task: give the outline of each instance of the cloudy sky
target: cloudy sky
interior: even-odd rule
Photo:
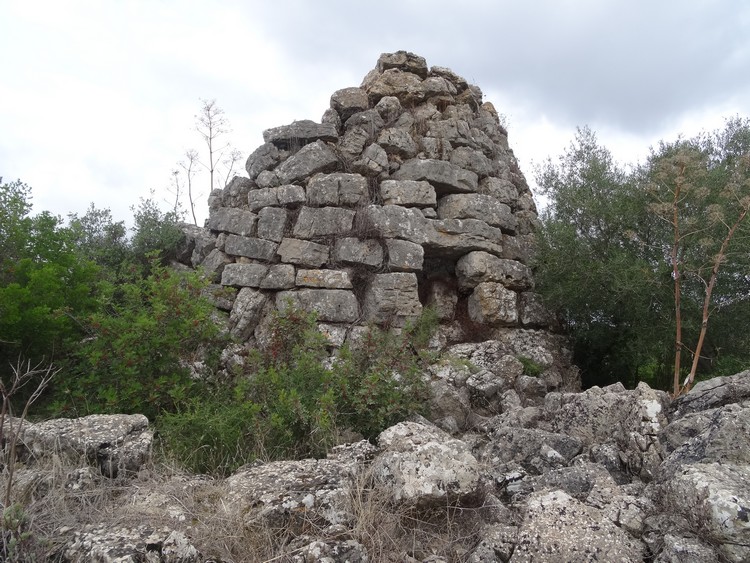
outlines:
[[[300,119],[319,120],[334,90],[359,84],[381,53],[404,49],[426,57],[428,65],[446,66],[480,87],[509,124],[510,142],[530,182],[534,164],[562,153],[578,126],[589,125],[622,163],[641,160],[656,141],[718,128],[729,115],[750,116],[750,4],[741,0],[494,0],[432,1],[410,0],[363,2],[352,0],[65,0],[3,0],[0,4],[0,175],[7,181],[19,178],[33,187],[35,210],[84,213],[90,202],[110,208],[117,219],[130,217],[129,207],[154,190],[156,200],[166,201],[173,170],[188,148],[202,149],[193,121],[203,99],[216,99],[233,129],[226,139],[246,156],[262,143],[262,130]],[[207,213],[205,197],[198,202],[199,222]],[[199,193],[208,194],[207,180],[197,179]]]

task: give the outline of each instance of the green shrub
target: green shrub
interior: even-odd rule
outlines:
[[[544,366],[527,357],[519,357],[518,359],[523,366],[523,374],[532,377],[538,377],[542,374],[544,370]]]
[[[327,361],[326,340],[316,327],[315,315],[305,313],[289,305],[282,311],[276,312],[271,326],[269,346],[248,360],[245,371],[238,374],[231,394],[220,392],[193,400],[184,408],[161,417],[158,428],[169,454],[193,471],[226,474],[255,458],[270,459],[323,456],[336,441],[342,430],[347,429],[372,438],[385,428],[416,412],[424,412],[428,390],[420,370],[426,344],[438,320],[430,309],[415,323],[407,327],[398,335],[371,327],[360,345],[352,349],[345,345],[335,360]]]
[[[150,275],[117,286],[101,283],[101,309],[88,317],[86,324],[91,336],[81,343],[66,371],[66,378],[58,384],[53,409],[65,414],[114,413],[143,413],[153,421],[161,412],[174,410],[189,399],[199,383],[191,374],[191,362],[209,360],[218,354],[222,340],[217,326],[211,318],[213,308],[200,294],[205,284],[196,273],[180,273],[153,262]]]

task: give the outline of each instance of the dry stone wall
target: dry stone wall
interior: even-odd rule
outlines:
[[[189,264],[203,267],[222,290],[220,305],[230,310],[230,329],[240,339],[260,342],[270,312],[289,301],[314,311],[335,346],[343,342],[355,327],[372,323],[395,328],[418,316],[425,305],[435,306],[442,322],[438,341],[443,345],[493,338],[498,330],[547,328],[548,318],[535,291],[529,261],[537,213],[529,188],[508,145],[507,133],[491,103],[483,103],[481,90],[446,68],[428,66],[423,58],[403,51],[382,55],[360,86],[335,91],[320,123],[306,120],[264,131],[264,143],[247,158],[247,177],[235,177],[225,189],[212,192],[206,233],[196,237]]]

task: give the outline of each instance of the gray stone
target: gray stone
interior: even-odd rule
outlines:
[[[374,142],[368,146],[363,152],[361,158],[353,163],[352,169],[356,172],[370,176],[378,175],[388,168],[388,156],[384,149]]]
[[[372,465],[372,475],[394,502],[423,506],[442,506],[477,494],[480,484],[478,463],[467,444],[450,436],[437,428],[414,422],[402,422],[383,431],[378,438],[382,453],[375,458]]]
[[[222,275],[221,284],[226,286],[247,287],[259,287],[268,272],[268,266],[261,264],[247,264],[234,263],[225,265]]]
[[[427,238],[426,232],[429,228],[427,221],[421,213],[417,210],[394,205],[386,205],[380,206],[370,205],[358,211],[357,220],[357,226],[364,236],[376,236],[386,238],[398,238],[411,241],[418,244],[426,242]]]
[[[283,238],[276,253],[281,257],[281,261],[287,263],[309,268],[319,268],[329,260],[329,246],[308,241],[291,238]]]
[[[255,181],[258,188],[263,189],[274,187],[278,187],[281,183],[280,179],[275,171],[265,170],[258,175]]]
[[[343,238],[337,238],[334,244],[333,255],[333,260],[338,263],[356,265],[364,265],[374,267],[382,266],[384,257],[382,245],[378,240],[372,239],[361,239],[353,237],[345,237]]]
[[[403,112],[403,109],[397,97],[390,96],[381,98],[375,106],[375,108],[380,114],[386,125],[390,124],[396,121]]]
[[[445,142],[449,142],[453,147],[464,146],[469,146],[473,144],[471,140],[471,128],[469,124],[466,120],[459,118],[452,118],[448,119],[440,120],[430,122],[425,136],[437,138]]]
[[[267,272],[260,284],[260,289],[272,289],[276,290],[283,289],[292,289],[295,285],[295,269],[293,265],[289,264],[274,264],[269,267]]]
[[[507,289],[501,284],[490,282],[482,282],[476,286],[468,301],[468,310],[470,318],[475,322],[491,326],[514,326],[518,321],[517,294],[513,291]]]
[[[382,98],[388,96],[393,96],[399,99],[403,106],[411,106],[424,100],[425,96],[425,92],[422,86],[422,79],[418,76],[408,72],[404,72],[394,69],[389,69],[379,75],[369,84],[363,84],[363,88],[367,91],[371,103],[376,103]]]
[[[223,231],[244,236],[248,236],[252,235],[258,217],[252,212],[240,209],[222,207],[215,210],[210,214],[206,224],[207,228],[214,231]]]
[[[667,563],[704,562],[709,563],[721,560],[719,554],[709,545],[694,537],[685,537],[681,535],[666,534],[661,536],[659,542],[661,549],[658,555],[654,560],[654,563]]]
[[[602,511],[585,505],[562,491],[557,490],[534,493],[528,501],[524,519],[519,530],[516,547],[510,560],[511,563],[557,563],[563,561],[570,563],[581,563],[595,561],[606,561],[612,563],[641,563],[645,554],[642,544],[604,517]]]
[[[347,271],[311,269],[300,269],[297,271],[295,284],[299,287],[326,288],[327,289],[352,289],[352,284]]]
[[[377,141],[380,146],[389,154],[393,154],[405,159],[409,159],[415,157],[418,151],[417,146],[412,137],[407,130],[400,128],[390,128],[381,131]]]
[[[95,464],[106,477],[115,477],[126,472],[135,473],[149,460],[153,436],[147,417],[139,414],[118,414],[114,415],[91,415],[75,419],[61,418],[48,420],[34,424],[27,423],[23,428],[21,444],[35,460],[58,456],[76,464],[84,458],[88,463]]]
[[[456,259],[470,251],[481,250],[497,255],[502,254],[502,232],[498,229],[490,226],[478,219],[428,220],[429,227],[424,234],[428,237],[424,244],[426,256],[450,259]]]
[[[203,271],[204,276],[209,280],[213,282],[218,282],[221,278],[225,266],[232,263],[232,260],[223,252],[217,249],[213,249],[204,260],[200,263],[200,267]]]
[[[443,99],[452,101],[452,97],[458,93],[455,85],[445,78],[440,76],[430,76],[423,81],[423,87],[428,98],[439,96]]]
[[[344,122],[355,113],[366,110],[369,106],[369,100],[366,92],[360,88],[355,87],[351,87],[338,90],[332,94],[330,101],[330,105],[340,116],[342,122]]]
[[[359,310],[357,299],[351,291],[339,289],[311,289],[305,288],[294,291],[280,291],[276,297],[276,305],[279,310],[286,309],[288,301],[294,306],[310,312],[316,312],[318,321],[338,323],[352,323],[358,320]]]
[[[479,219],[490,225],[509,232],[514,232],[517,227],[517,223],[511,211],[510,207],[489,196],[481,194],[455,194],[442,197],[438,204],[438,218],[443,219]]]
[[[365,147],[372,139],[368,131],[362,127],[354,127],[347,130],[341,140],[338,144],[338,148],[345,157],[350,161],[357,157],[361,154]]]
[[[225,244],[225,253],[232,256],[241,256],[264,261],[274,261],[278,244],[272,241],[264,239],[245,237],[232,234],[227,237]]]
[[[464,290],[471,289],[483,282],[497,282],[509,289],[523,291],[531,288],[533,282],[531,269],[517,261],[503,259],[483,251],[475,251],[467,254],[458,260],[456,267],[456,273],[460,289]]]
[[[264,207],[258,212],[257,231],[257,236],[262,239],[265,239],[276,242],[280,242],[284,235],[286,227],[287,213],[286,209],[274,207]]]
[[[151,526],[143,525],[134,528],[114,527],[105,524],[96,526],[88,525],[81,530],[75,531],[71,539],[59,549],[66,561],[94,561],[98,563],[124,563],[140,561],[148,562],[153,561],[168,563],[199,563],[203,560],[198,551],[191,543],[188,537],[181,532],[164,527],[157,529]],[[158,545],[158,551],[153,548]]]
[[[241,341],[247,340],[252,334],[261,318],[261,314],[268,298],[263,292],[247,287],[243,287],[238,293],[231,311],[229,320],[230,331],[231,335]]]
[[[249,178],[238,176],[234,176],[229,182],[223,190],[222,199],[222,205],[228,207],[239,207],[243,206],[247,199],[247,195],[251,189],[255,187],[253,183]]]
[[[416,272],[422,270],[424,258],[424,250],[421,245],[407,241],[395,239],[386,239],[385,243],[388,257],[387,265],[391,271],[402,272]]]
[[[340,134],[342,127],[342,121],[340,115],[332,108],[326,109],[321,118],[321,123],[325,124],[329,124],[334,126],[336,130]]]
[[[440,196],[447,194],[476,192],[478,187],[478,176],[473,172],[465,170],[447,162],[441,160],[423,159],[413,159],[403,163],[399,169],[392,177],[398,180],[425,180],[431,183]]]
[[[293,237],[300,239],[308,239],[320,237],[336,235],[341,236],[351,231],[356,211],[334,207],[313,208],[305,206],[301,210],[293,229],[292,233]]]
[[[687,414],[701,411],[722,406],[727,404],[750,399],[750,369],[732,376],[718,377],[699,382],[685,395],[678,397],[671,406],[671,420],[676,419]]]
[[[375,139],[384,125],[384,121],[377,110],[373,108],[353,114],[346,122],[344,126],[346,130],[353,128],[361,128],[367,131],[369,139]]]
[[[417,281],[416,275],[411,273],[376,274],[368,286],[363,302],[363,312],[365,320],[380,324],[390,323],[394,326],[403,326],[407,320],[418,317],[421,312],[422,307],[419,301]]]
[[[457,93],[463,91],[468,88],[468,82],[463,78],[456,74],[449,68],[438,66],[432,66],[430,69],[430,75],[443,77],[450,81],[457,89]]]
[[[309,120],[294,121],[292,124],[269,129],[263,132],[263,138],[266,143],[271,143],[279,148],[293,150],[319,140],[330,142],[336,142],[338,139],[338,133],[335,127],[331,124],[319,124]]]
[[[493,162],[481,152],[467,147],[458,147],[451,152],[450,162],[460,168],[472,171],[477,174],[479,178],[484,178],[493,174],[494,170]]]
[[[245,167],[250,180],[255,180],[261,172],[272,169],[281,159],[281,155],[277,147],[270,142],[266,142],[255,150],[247,159]]]
[[[282,207],[289,206],[293,207],[305,203],[306,199],[304,187],[288,184],[286,185],[255,190],[248,193],[248,206],[253,212],[266,207]]]
[[[425,181],[403,180],[385,180],[380,183],[380,193],[384,205],[397,205],[407,207],[425,207],[436,206],[437,202],[435,190],[429,182]]]
[[[536,328],[550,326],[553,320],[552,316],[545,306],[542,296],[536,293],[530,292],[524,292],[520,294],[519,305],[519,312],[521,325],[525,327],[532,327]]]
[[[412,73],[423,79],[427,77],[428,71],[426,61],[424,58],[413,53],[401,50],[394,53],[385,53],[380,56],[377,63],[377,70],[382,73],[390,69],[395,69],[406,72]]]
[[[286,160],[276,167],[275,171],[282,184],[291,184],[298,181],[301,181],[314,174],[320,172],[330,172],[335,170],[339,163],[337,156],[334,152],[327,144],[319,140],[305,146]]]
[[[223,286],[217,283],[213,284],[210,284],[201,291],[201,295],[214,305],[218,309],[226,311],[230,311],[232,307],[237,294],[237,289],[235,288]]]
[[[438,316],[441,321],[450,321],[454,319],[456,306],[458,301],[458,297],[455,285],[446,280],[434,280],[429,284],[426,302],[428,306],[434,308]]]
[[[310,179],[307,186],[307,204],[314,206],[358,206],[365,203],[368,197],[367,179],[359,174],[343,173],[334,173],[330,174],[317,174]]]

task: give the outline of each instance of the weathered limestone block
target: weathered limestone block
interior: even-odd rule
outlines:
[[[407,130],[400,128],[390,128],[382,131],[378,137],[377,143],[389,154],[394,154],[402,158],[407,159],[415,157],[418,151],[417,145],[412,137]]]
[[[488,224],[510,232],[516,231],[517,222],[511,211],[510,207],[489,196],[481,194],[456,194],[442,197],[438,204],[438,217],[442,219],[480,219]]]
[[[353,114],[346,122],[344,126],[346,130],[353,128],[361,128],[368,132],[369,139],[375,139],[380,131],[384,126],[384,121],[377,109],[372,108]]]
[[[517,295],[514,291],[506,289],[502,284],[491,282],[482,282],[476,286],[468,301],[468,309],[470,318],[475,322],[492,326],[511,326],[517,324],[518,320]]]
[[[35,459],[39,459],[56,455],[62,456],[75,463],[84,458],[90,463],[97,465],[105,476],[115,477],[123,472],[137,472],[150,458],[153,433],[149,428],[149,421],[145,416],[138,414],[117,414],[115,415],[91,415],[75,419],[62,418],[49,420],[34,424],[25,424],[21,440],[23,445]]]
[[[389,96],[380,99],[375,106],[375,108],[380,114],[385,124],[388,125],[394,123],[404,111],[397,97]]]
[[[428,98],[439,96],[445,100],[452,100],[452,97],[458,93],[455,85],[445,78],[440,76],[428,76],[423,82],[423,87]]]
[[[306,202],[305,190],[300,186],[288,184],[281,186],[260,189],[249,192],[248,197],[248,206],[254,212],[266,207],[274,207],[297,206]]]
[[[475,251],[467,254],[458,260],[455,270],[460,289],[464,290],[471,289],[483,282],[495,282],[500,283],[506,288],[520,291],[530,289],[533,283],[531,269],[517,261],[503,259],[483,251]]]
[[[201,291],[201,296],[205,297],[210,302],[217,308],[224,311],[231,311],[235,299],[238,292],[236,288],[229,287],[220,285],[219,283],[211,283]]]
[[[269,267],[262,264],[247,264],[233,263],[225,265],[222,275],[221,284],[226,286],[247,287],[260,287],[262,280],[266,277]]]
[[[227,510],[243,517],[247,526],[261,525],[287,529],[303,511],[307,518],[322,519],[330,524],[346,524],[351,518],[352,512],[350,487],[351,463],[327,459],[306,459],[297,461],[277,461],[255,466],[247,466],[225,480],[226,492],[224,496]]]
[[[458,297],[455,285],[446,280],[435,280],[430,283],[428,289],[426,305],[434,308],[438,316],[441,321],[451,321],[455,316],[455,309],[458,301]]]
[[[427,77],[428,71],[426,61],[424,58],[413,53],[401,50],[394,53],[383,53],[379,58],[376,67],[378,71],[382,73],[390,69],[397,69],[406,72],[412,73],[423,79]]]
[[[347,332],[347,325],[343,325],[331,323],[317,323],[317,329],[325,338],[329,346],[340,348],[345,343]]]
[[[276,145],[266,142],[255,150],[247,159],[245,167],[250,180],[255,180],[261,172],[272,169],[281,159],[281,155]]]
[[[430,69],[430,75],[435,76],[444,77],[454,85],[459,93],[468,88],[468,82],[462,77],[458,75],[448,68],[439,66],[432,66]]]
[[[385,205],[381,206],[371,205],[358,211],[357,226],[363,230],[365,234],[387,238],[398,238],[421,244],[427,241],[427,232],[429,225],[423,215],[416,209],[409,209],[394,205]]]
[[[279,178],[282,184],[291,184],[298,181],[301,181],[314,174],[320,172],[329,172],[334,171],[337,167],[339,162],[335,153],[327,144],[319,140],[305,146],[286,160],[276,167],[275,172]]]
[[[698,463],[684,466],[663,485],[664,496],[663,500],[664,508],[668,513],[677,512],[689,522],[691,531],[719,548],[726,561],[741,563],[750,560],[750,525],[747,520],[750,509],[750,468],[746,465],[715,463]]]
[[[244,236],[248,236],[252,234],[258,217],[253,213],[246,210],[223,207],[220,207],[211,213],[207,221],[207,228],[214,231],[222,231],[236,234]]]
[[[537,328],[549,326],[553,321],[552,316],[546,308],[542,296],[536,293],[530,292],[524,292],[520,294],[519,305],[519,313],[521,325],[525,327],[530,327]]]
[[[369,105],[368,97],[366,92],[360,88],[355,87],[351,87],[338,90],[332,94],[330,101],[330,107],[336,111],[340,116],[341,121],[344,122],[355,113],[368,109]]]
[[[629,563],[644,561],[644,545],[608,520],[600,510],[585,505],[562,491],[557,490],[534,493],[528,501],[524,519],[518,534],[516,547],[511,558],[511,563],[555,563],[563,561],[573,563],[582,563],[592,561],[603,561]]]
[[[425,181],[403,180],[385,180],[380,183],[380,193],[384,205],[397,205],[407,207],[433,207],[437,205],[437,200],[435,190],[429,182]]]
[[[371,103],[375,103],[385,96],[393,96],[398,98],[401,103],[407,106],[411,106],[424,100],[425,96],[425,92],[422,86],[422,79],[418,76],[409,72],[405,72],[395,69],[388,69],[369,83],[363,83],[362,87],[368,94]]]
[[[479,493],[479,466],[468,445],[435,427],[415,422],[403,422],[385,430],[379,435],[378,442],[383,452],[374,459],[372,466],[373,476],[386,490],[393,501],[425,507],[455,502]]]
[[[392,273],[388,274],[378,274],[374,276],[367,289],[363,302],[363,312],[366,320],[380,324],[391,322],[396,326],[401,326],[409,319],[417,317],[421,312],[422,307],[419,298],[416,274],[411,273]]]
[[[342,121],[341,117],[338,112],[331,108],[327,108],[324,112],[321,118],[321,124],[329,124],[336,128],[334,129],[340,133],[342,128]]]
[[[213,249],[208,255],[200,264],[205,277],[212,282],[218,282],[221,278],[225,266],[232,263],[232,260],[223,252],[217,249]]]
[[[402,272],[416,272],[422,270],[424,259],[424,250],[422,246],[412,242],[396,239],[386,239],[385,243],[388,257],[388,267],[391,271]]]
[[[287,216],[287,210],[283,208],[271,207],[265,207],[258,212],[257,231],[257,236],[262,239],[273,241],[279,243],[282,239],[285,232]]]
[[[482,250],[499,256],[502,252],[502,244],[503,238],[501,230],[488,225],[483,221],[476,219],[462,219],[432,220],[426,219],[430,227],[422,234],[428,236],[424,244],[426,255],[445,258],[456,258],[471,251]]]
[[[222,191],[222,205],[228,207],[242,207],[246,201],[248,192],[254,187],[253,183],[249,178],[238,176],[234,176]]]
[[[478,178],[476,173],[460,168],[450,163],[441,160],[423,159],[413,159],[403,163],[399,169],[392,177],[398,180],[425,180],[431,183],[440,195],[455,193],[467,193],[476,192],[478,187]]]
[[[281,291],[276,296],[276,305],[279,310],[285,310],[289,301],[294,306],[310,312],[316,312],[318,321],[338,323],[353,323],[359,318],[359,308],[357,300],[353,292],[341,289],[312,289],[304,288],[296,291]]]
[[[316,540],[294,551],[297,552],[290,561],[292,563],[306,563],[314,561],[326,562],[367,563],[370,561],[367,548],[357,541],[352,539],[346,540],[327,539],[325,540]]]
[[[308,269],[298,269],[296,277],[295,285],[299,287],[325,288],[328,289],[352,289],[352,284],[349,275],[346,271],[334,270]]]
[[[309,268],[319,268],[329,260],[329,246],[308,241],[291,238],[283,238],[276,253],[281,257],[282,262]]]
[[[260,289],[273,289],[277,290],[282,289],[292,289],[295,285],[295,269],[293,265],[289,264],[274,264],[269,267],[267,272],[260,284]]]
[[[300,239],[308,239],[325,236],[338,235],[342,235],[351,231],[356,211],[335,207],[314,208],[305,206],[301,210],[293,229],[292,233],[293,237]]]
[[[272,187],[277,187],[281,185],[281,181],[275,171],[265,170],[259,174],[255,180],[256,185],[260,189],[264,189]]]
[[[672,421],[688,414],[723,406],[727,404],[750,399],[750,369],[731,376],[717,377],[697,383],[690,392],[677,398],[670,407]]]
[[[348,129],[339,143],[338,148],[348,161],[351,161],[360,155],[369,141],[371,141],[371,134],[362,126]]]
[[[357,206],[366,202],[368,197],[367,180],[363,175],[348,173],[333,173],[329,174],[317,174],[310,179],[307,186],[307,203],[312,206]]]
[[[388,156],[384,149],[375,143],[371,143],[363,152],[361,158],[353,163],[352,169],[356,172],[370,176],[376,176],[388,169]]]
[[[298,148],[318,140],[330,142],[336,142],[338,139],[338,133],[335,127],[330,124],[321,124],[308,120],[296,121],[291,124],[269,129],[263,132],[263,138],[266,143],[271,143],[277,147],[283,149],[293,149]]]
[[[484,178],[493,174],[495,168],[492,161],[481,152],[467,147],[463,147],[459,146],[451,152],[450,161],[453,164],[461,168],[472,171],[477,174],[479,178]]]
[[[451,118],[449,119],[431,121],[428,126],[426,136],[436,138],[449,143],[454,147],[463,146],[468,146],[472,144],[471,137],[471,128],[469,124],[465,119],[459,118]]]
[[[334,243],[333,256],[334,262],[346,264],[356,265],[360,264],[373,267],[380,267],[383,263],[384,255],[382,246],[380,242],[374,239],[361,239],[353,237],[338,238]]]
[[[275,259],[278,243],[268,240],[257,238],[246,237],[230,234],[227,238],[225,244],[225,253],[232,256],[241,256],[264,261],[272,261]]]
[[[87,526],[75,532],[69,542],[62,546],[61,551],[66,561],[95,561],[99,563],[120,563],[140,561],[157,561],[167,563],[200,563],[203,558],[184,533],[166,528],[155,529],[151,526],[143,525],[133,528],[113,528],[109,525]]]
[[[241,341],[247,340],[252,334],[260,320],[263,309],[268,299],[267,295],[260,291],[249,287],[243,287],[236,296],[230,315],[229,320],[230,333],[236,338]]]

